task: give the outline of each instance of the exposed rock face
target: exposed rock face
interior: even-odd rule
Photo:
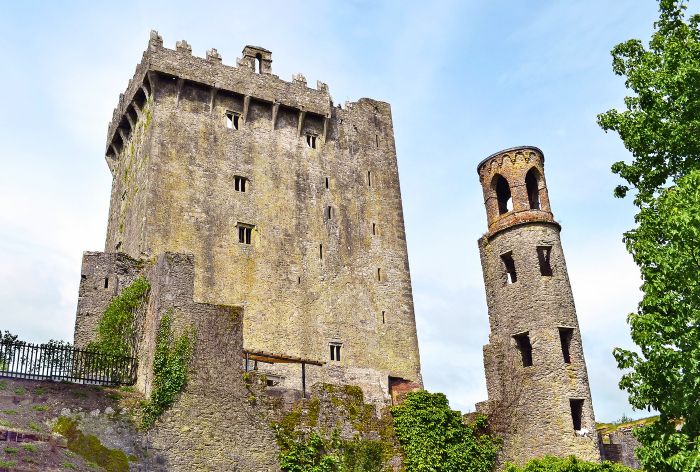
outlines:
[[[539,148],[521,147],[500,152],[491,156],[478,165],[478,171],[483,188],[489,231],[479,241],[491,331],[488,344],[484,348],[484,360],[489,400],[477,408],[490,413],[492,425],[505,437],[501,460],[522,464],[532,458],[548,454],[558,456],[575,455],[586,460],[600,460],[595,429],[594,415],[580,333],[574,303],[559,235],[560,225],[553,220],[544,175],[544,158]]]

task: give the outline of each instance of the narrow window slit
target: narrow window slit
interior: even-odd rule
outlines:
[[[321,243],[319,246],[319,251],[320,259],[323,259],[323,246]]]
[[[505,268],[507,284],[514,284],[517,280],[517,275],[514,261],[512,256],[512,252],[509,252],[502,255],[501,254],[501,258]]]
[[[106,290],[109,286],[109,279],[110,278],[106,277],[104,279],[104,287]]]
[[[381,312],[382,320],[382,324],[385,324],[385,311],[383,311]]]
[[[376,235],[376,224],[374,223],[372,223],[372,234],[375,235]]]
[[[339,362],[341,359],[341,348],[342,344],[340,343],[330,343],[330,357],[331,361],[335,361]]]
[[[582,418],[584,399],[570,399],[570,404],[573,427],[575,431],[580,431],[582,428]]]
[[[552,276],[553,274],[550,259],[552,246],[537,246],[537,253],[541,275],[546,276]]]
[[[518,334],[512,336],[520,353],[523,367],[529,367],[533,365],[532,351],[532,347],[529,335],[529,332],[526,332]]]
[[[250,245],[252,240],[252,234],[253,226],[240,223],[238,225],[238,231],[239,243],[243,244]]]
[[[381,273],[381,268],[377,268],[377,277],[378,281],[381,281],[382,280]]]
[[[227,111],[225,112],[226,120],[226,127],[229,129],[233,129],[238,130],[240,125],[240,114],[236,112]]]
[[[316,136],[312,134],[307,134],[306,137],[307,146],[314,149],[316,148],[316,144],[317,136]]]
[[[332,217],[332,207],[330,206],[327,207],[326,215],[328,220],[330,220]]]
[[[234,175],[234,187],[236,191],[241,192],[246,192],[246,187],[248,180],[248,179],[242,176],[240,176],[236,175],[235,177]]]
[[[368,171],[367,174],[367,179],[368,187],[371,187],[372,185],[372,178],[371,171]]]
[[[325,188],[328,189],[329,189],[329,179],[327,176],[325,179]]]
[[[573,328],[565,327],[559,327],[559,333],[562,351],[563,359],[566,364],[571,364],[570,351],[570,347],[573,334]]]

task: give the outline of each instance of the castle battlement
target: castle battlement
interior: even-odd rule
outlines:
[[[290,83],[271,73],[271,52],[264,48],[248,45],[244,47],[241,58],[236,59],[236,66],[223,64],[221,56],[216,49],[207,50],[205,58],[193,56],[191,46],[184,40],[177,42],[175,50],[164,47],[162,38],[156,31],[152,31],[148,45],[124,93],[120,94],[119,101],[108,127],[106,155],[116,157],[130,135],[156,80],[160,77],[176,80],[180,90],[185,83],[197,84],[209,89],[212,106],[216,96],[221,90],[242,96],[247,103],[252,99],[275,107],[284,106],[305,115],[316,115],[323,119],[329,119],[333,105],[327,84],[317,81],[316,89],[308,87],[306,79],[302,74],[294,74]]]

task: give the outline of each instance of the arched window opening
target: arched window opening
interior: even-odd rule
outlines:
[[[538,172],[535,168],[531,168],[528,172],[525,179],[526,187],[530,209],[534,209],[539,210],[540,206]]]
[[[512,209],[512,200],[511,191],[507,181],[503,176],[497,175],[496,177],[497,181],[495,186],[498,203],[499,214],[503,214],[506,213]]]
[[[256,73],[261,73],[261,68],[262,56],[259,52],[255,57],[255,69]]]

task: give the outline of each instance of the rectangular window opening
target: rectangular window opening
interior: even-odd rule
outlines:
[[[247,178],[240,176],[236,175],[235,177],[234,175],[234,187],[236,191],[242,192],[246,192]]]
[[[109,278],[107,277],[105,277],[104,282],[104,287],[106,290],[109,286]]]
[[[541,275],[546,276],[553,276],[550,260],[552,246],[537,246],[537,252],[539,264]]]
[[[563,358],[565,363],[569,364],[571,363],[570,352],[570,347],[573,334],[573,328],[565,327],[559,327],[559,333],[561,344]]]
[[[230,111],[226,111],[228,112],[225,112],[226,120],[226,127],[229,129],[233,129],[237,130],[239,129],[240,121],[240,114],[235,112]]]
[[[372,223],[372,234],[375,235],[376,235],[376,224],[374,223]]]
[[[371,187],[372,185],[372,180],[371,171],[368,171],[367,174],[367,179],[368,187]]]
[[[329,206],[327,208],[327,215],[326,215],[329,220],[332,218],[332,208],[333,207]]]
[[[570,399],[570,403],[571,413],[573,423],[573,427],[575,431],[580,431],[582,428],[582,418],[584,399]]]
[[[331,361],[335,361],[339,362],[341,359],[341,348],[342,344],[340,343],[330,343],[330,357]]]
[[[238,223],[238,231],[239,243],[243,244],[250,245],[252,240],[252,234],[253,226],[245,224]]]
[[[383,311],[381,312],[382,318],[382,324],[385,324],[385,311]]]
[[[329,177],[326,177],[325,180],[325,188],[328,189],[329,189]]]
[[[319,246],[319,251],[320,259],[323,259],[323,246],[321,243]]]
[[[317,136],[316,136],[312,134],[306,134],[306,139],[307,145],[310,149],[311,148],[315,149],[316,147]]]
[[[523,367],[529,367],[533,365],[532,351],[532,347],[531,342],[529,336],[529,332],[513,335],[517,347],[520,352]]]
[[[508,284],[516,283],[517,279],[517,274],[515,268],[515,264],[512,256],[512,252],[509,252],[502,255],[501,256],[505,269],[506,273],[506,279]]]

